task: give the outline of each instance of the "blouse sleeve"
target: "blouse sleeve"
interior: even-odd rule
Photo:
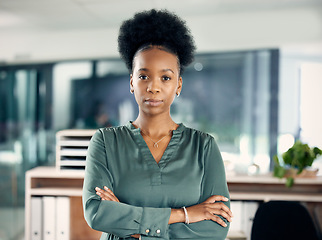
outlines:
[[[162,208],[138,207],[122,203],[110,201],[101,201],[100,197],[96,194],[95,187],[101,187],[106,186],[113,191],[113,178],[107,166],[107,162],[105,148],[105,144],[102,132],[98,130],[91,139],[88,150],[86,161],[85,177],[83,187],[83,205],[85,218],[89,226],[96,230],[109,233],[122,238],[129,237],[134,234],[141,234],[142,239],[157,238],[168,239],[168,223],[171,212],[171,208]]]
[[[225,175],[225,171],[223,161],[217,145],[213,137],[211,137],[204,149],[204,175],[202,181],[201,190],[201,194],[200,198],[199,203],[203,202],[211,196],[214,195],[221,195],[226,197],[230,199]],[[227,235],[229,227],[229,223],[223,216],[219,216],[227,225],[227,227],[223,227],[214,221],[208,220],[203,221],[189,224],[180,223],[171,225],[170,230],[170,238],[197,239],[209,239],[224,240]],[[230,200],[223,203],[230,208]],[[178,232],[181,236],[176,236]]]

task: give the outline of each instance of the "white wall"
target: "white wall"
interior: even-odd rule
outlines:
[[[193,32],[197,41],[199,51],[213,51],[247,49],[274,47],[278,47],[289,44],[301,43],[318,42],[322,42],[322,11],[319,9],[309,9],[311,8],[301,9],[296,8],[294,9],[270,11],[249,12],[225,14],[214,16],[199,17],[190,23]]]
[[[90,30],[56,31],[39,31],[13,32],[2,35],[0,39],[0,62],[6,62],[10,63],[21,62],[35,62],[50,61],[70,59],[76,59],[99,58],[111,56],[117,56],[117,29],[92,29]]]
[[[322,49],[322,45],[312,45],[309,47],[304,46],[292,47],[285,47],[281,49],[280,66],[279,89],[279,114],[278,112],[279,132],[281,134],[291,134],[297,137],[299,133],[299,129],[301,114],[300,110],[301,78],[301,68],[303,65],[308,63],[313,64],[322,64],[322,54],[317,52]]]
[[[321,8],[307,7],[305,8],[299,8],[276,10],[269,10],[254,12],[234,12],[212,15],[188,17],[189,16],[182,16],[187,22],[191,29],[196,41],[198,48],[198,52],[206,52],[278,47],[284,46],[290,44],[306,44],[322,42],[322,12]],[[78,59],[111,57],[118,56],[117,47],[117,38],[118,28],[108,29],[99,28],[101,29],[89,29],[69,31],[60,30],[6,31],[0,31],[0,62],[12,63],[23,62],[33,62],[72,59]]]

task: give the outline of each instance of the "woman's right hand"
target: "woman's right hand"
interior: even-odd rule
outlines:
[[[220,195],[214,195],[210,197],[205,201],[199,204],[191,206],[186,208],[188,214],[189,222],[190,223],[198,222],[200,221],[207,220],[211,220],[218,223],[219,224],[224,227],[228,225],[218,216],[222,216],[230,222],[232,221],[233,216],[231,210],[222,202],[226,202],[229,200],[225,197]]]

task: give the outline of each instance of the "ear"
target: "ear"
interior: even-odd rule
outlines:
[[[130,90],[133,91],[134,91],[133,82],[133,76],[134,75],[130,74]]]
[[[182,89],[182,77],[179,77],[177,90],[176,91],[177,94],[180,94]]]

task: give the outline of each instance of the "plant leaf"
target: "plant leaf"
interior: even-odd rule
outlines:
[[[276,166],[274,167],[274,171],[273,173],[275,177],[282,178],[284,177],[286,170],[281,166]]]
[[[317,155],[322,155],[322,150],[317,147],[314,147],[313,150],[315,157],[319,156]]]
[[[286,180],[286,184],[285,185],[289,188],[291,188],[293,186],[294,182],[294,178],[292,177],[288,177]]]
[[[280,163],[277,155],[274,155],[273,158],[275,165],[280,166]]]
[[[289,164],[290,165],[292,164],[293,154],[293,150],[291,147],[290,149],[282,154],[282,158],[283,158],[285,164]]]

